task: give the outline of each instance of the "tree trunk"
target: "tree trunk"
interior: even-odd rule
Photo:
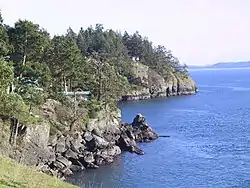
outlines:
[[[67,93],[67,81],[65,77],[66,76],[63,76],[64,88],[65,93]]]
[[[99,83],[98,96],[98,101],[101,101],[102,97],[102,90],[101,92],[102,88],[102,67],[100,66],[98,67],[99,71],[98,70],[99,74],[98,83],[99,81],[98,85]]]
[[[69,79],[69,88],[72,93],[72,81],[73,80]]]
[[[23,58],[22,67],[25,65],[26,59],[26,54],[24,54]],[[23,73],[21,72],[19,77],[22,78],[23,77]]]
[[[18,131],[19,124],[19,120],[17,119],[15,119],[15,132],[13,140],[13,145],[16,146],[16,142]]]
[[[11,131],[10,138],[9,139],[9,143],[12,144],[13,144],[13,139],[15,131],[14,129],[15,125],[15,119],[13,118],[10,119],[11,123],[11,129],[10,127]]]
[[[7,94],[9,94],[11,90],[11,86],[8,86],[7,89]]]
[[[30,104],[29,109],[29,114],[31,112],[32,108],[32,104]]]
[[[12,122],[10,139],[9,140],[10,144],[13,144],[11,145],[16,146],[16,140],[18,132],[19,122],[19,120],[15,118],[12,118],[11,120]]]
[[[26,37],[25,39],[24,46],[23,56],[22,67],[25,65],[26,61],[26,55],[27,41],[27,31],[26,34],[25,38]],[[20,74],[20,78],[24,77],[23,76],[22,71]]]
[[[76,125],[76,121],[79,119],[75,116],[70,124],[70,132],[73,132],[75,128]]]

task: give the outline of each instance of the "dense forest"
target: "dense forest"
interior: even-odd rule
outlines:
[[[181,65],[177,58],[162,45],[154,46],[152,42],[138,32],[131,34],[127,32],[122,33],[114,31],[111,29],[104,29],[103,25],[97,23],[95,27],[82,28],[76,34],[70,27],[64,35],[51,36],[48,32],[37,24],[26,20],[19,20],[12,26],[6,25],[0,12],[0,109],[0,115],[3,117],[8,117],[17,122],[22,121],[29,121],[31,118],[30,114],[35,107],[43,104],[46,99],[54,99],[60,101],[65,101],[65,91],[72,91],[79,90],[91,92],[91,103],[111,103],[116,101],[124,94],[131,89],[134,77],[131,67],[136,61],[148,66],[165,78],[170,72],[175,73],[187,74],[186,67]]]

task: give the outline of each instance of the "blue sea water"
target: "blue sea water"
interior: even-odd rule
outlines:
[[[134,116],[138,113],[142,113],[146,118],[148,122],[159,135],[169,135],[169,138],[160,138],[153,142],[140,145],[146,155],[140,156],[134,154],[126,153],[117,158],[113,164],[100,167],[98,170],[90,170],[85,173],[76,174],[67,180],[82,187],[125,188],[159,188],[163,187],[178,188],[246,188],[250,187],[250,69],[228,69],[226,70],[198,70],[190,71],[191,75],[198,85],[199,93],[195,95],[174,97],[165,99],[157,99],[145,101],[134,101],[121,104],[122,115],[124,122],[131,122]]]

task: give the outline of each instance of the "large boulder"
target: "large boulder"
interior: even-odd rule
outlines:
[[[119,109],[118,108],[114,110],[115,109],[111,109],[112,108],[107,105],[106,108],[98,112],[97,111],[97,116],[94,118],[89,119],[88,126],[87,130],[93,133],[98,136],[101,136],[104,132],[108,132],[109,131],[113,133],[119,133],[119,131],[121,123],[121,114]]]
[[[145,117],[144,117],[140,114],[138,114],[134,119],[132,123],[132,130],[135,140],[140,142],[154,140],[158,138],[158,136],[147,123]],[[129,137],[131,137],[131,130],[129,131],[127,130],[126,132]]]
[[[96,155],[95,158],[95,163],[98,165],[102,165],[106,163],[106,161],[102,156],[98,155]]]
[[[24,140],[25,144],[29,144],[30,143],[36,145],[40,148],[46,148],[48,144],[49,139],[50,127],[48,123],[47,122],[43,122],[43,123],[37,125],[33,125],[27,126],[25,135],[24,136]]]
[[[71,165],[70,168],[71,171],[74,172],[79,172],[84,170],[86,168],[84,166],[76,165]]]
[[[95,162],[94,156],[92,152],[86,151],[83,153],[83,157],[79,158],[80,162],[85,166],[88,164]]]
[[[96,148],[101,149],[105,148],[109,145],[109,141],[108,143],[104,138],[94,135],[93,136],[95,144],[95,146]]]
[[[58,156],[56,159],[56,162],[60,162],[62,164],[66,167],[68,167],[73,163],[70,161],[66,158],[62,156]]]
[[[65,167],[59,171],[64,175],[62,176],[69,176],[73,174],[72,169],[71,171],[71,167]]]
[[[120,150],[126,151],[133,152],[137,154],[141,155],[145,154],[143,152],[136,143],[136,141],[128,137],[129,136],[125,133],[127,132],[123,132],[117,143],[117,145],[122,149]]]
[[[68,149],[64,154],[64,156],[68,159],[78,159],[79,158],[76,152],[75,152],[70,149]]]
[[[116,156],[121,154],[121,150],[118,146],[114,145],[114,146],[109,147],[105,150],[103,151],[107,154],[105,155],[112,156]]]
[[[158,136],[147,123],[145,117],[140,114],[138,114],[134,119],[131,125],[127,124],[125,124],[121,130],[122,132],[117,142],[117,145],[122,149],[120,150],[132,152],[142,155],[144,153],[136,143],[137,142],[145,142],[153,140],[158,138]]]
[[[86,146],[85,147],[86,142],[85,141],[82,137],[80,132],[76,132],[73,137],[71,141],[70,142],[70,149],[75,152],[80,153],[85,150]]]
[[[93,136],[91,132],[87,131],[86,131],[83,136],[83,137],[86,142],[90,142],[93,138]]]
[[[98,152],[97,151],[97,155],[101,156],[102,158],[106,160],[107,159],[111,157],[113,158],[114,157],[121,154],[121,150],[120,147],[119,147],[115,145],[111,146],[110,146]]]
[[[143,126],[147,126],[146,120],[145,117],[143,117],[140,113],[138,114],[137,114],[132,123],[132,126],[136,126],[139,127],[145,125]]]

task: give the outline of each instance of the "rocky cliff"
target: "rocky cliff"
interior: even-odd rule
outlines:
[[[17,161],[23,164],[36,167],[38,170],[57,177],[63,178],[72,174],[78,171],[82,171],[88,168],[98,168],[100,165],[112,162],[116,156],[120,155],[123,150],[141,155],[144,154],[136,142],[147,142],[158,138],[158,136],[146,122],[145,118],[140,113],[135,117],[132,123],[126,124],[121,124],[121,114],[119,109],[114,109],[106,108],[98,112],[96,117],[89,120],[87,124],[82,121],[77,122],[77,130],[71,131],[66,117],[68,116],[69,110],[64,109],[65,107],[57,101],[49,100],[43,105],[43,112],[39,115],[42,120],[33,125],[29,125],[25,126],[25,130],[18,135],[18,147],[16,148],[9,145],[12,151],[13,152],[6,151],[6,155],[8,154]],[[1,128],[5,126],[0,121]]]
[[[80,130],[71,134],[57,134],[48,142],[47,147],[48,151],[47,158],[43,163],[39,165],[39,169],[45,173],[57,176],[62,178],[63,177],[68,176],[78,171],[82,171],[88,168],[92,169],[92,168],[96,169],[101,165],[113,162],[115,157],[121,154],[122,151],[126,151],[142,155],[144,154],[136,142],[147,142],[158,138],[158,136],[146,122],[145,118],[141,114],[137,115],[131,124],[121,124],[119,111],[114,112],[111,113],[104,110],[99,112],[97,118],[90,120],[88,125],[85,130]]]
[[[135,62],[132,69],[135,76],[135,77],[132,81],[132,83],[135,87],[128,93],[122,97],[123,102],[124,101],[131,100],[138,100],[154,98],[159,97],[164,97],[180,95],[186,95],[193,94],[197,92],[197,88],[194,82],[190,76],[186,75],[176,72],[177,73],[169,72],[167,77],[163,78],[162,76],[152,69],[147,66],[142,64],[138,62]]]
[[[81,171],[87,168],[97,168],[101,165],[107,163],[111,163],[117,155],[121,154],[122,151],[128,151],[141,155],[144,153],[137,144],[137,142],[147,142],[158,138],[158,136],[146,122],[145,118],[140,114],[136,116],[132,123],[126,124],[121,124],[121,114],[119,109],[112,109],[106,106],[105,108],[96,113],[96,116],[91,118],[86,121],[84,113],[84,109],[80,110],[81,119],[72,119],[75,113],[73,108],[67,108],[59,102],[54,100],[47,100],[37,115],[40,119],[35,125],[21,125],[18,128],[18,143],[17,147],[11,146],[8,141],[10,124],[9,120],[0,119],[1,138],[0,147],[1,145],[0,154],[8,156],[25,165],[34,166],[39,170],[48,174],[62,178],[71,174],[77,171]],[[139,63],[135,63],[133,69],[135,76],[131,83],[135,86],[127,95],[123,96],[122,100],[134,100],[147,99],[157,97],[165,97],[179,95],[194,94],[197,90],[194,81],[187,75],[169,72],[168,76],[164,78],[155,71],[146,66]],[[75,131],[71,130],[72,120],[75,125]]]

